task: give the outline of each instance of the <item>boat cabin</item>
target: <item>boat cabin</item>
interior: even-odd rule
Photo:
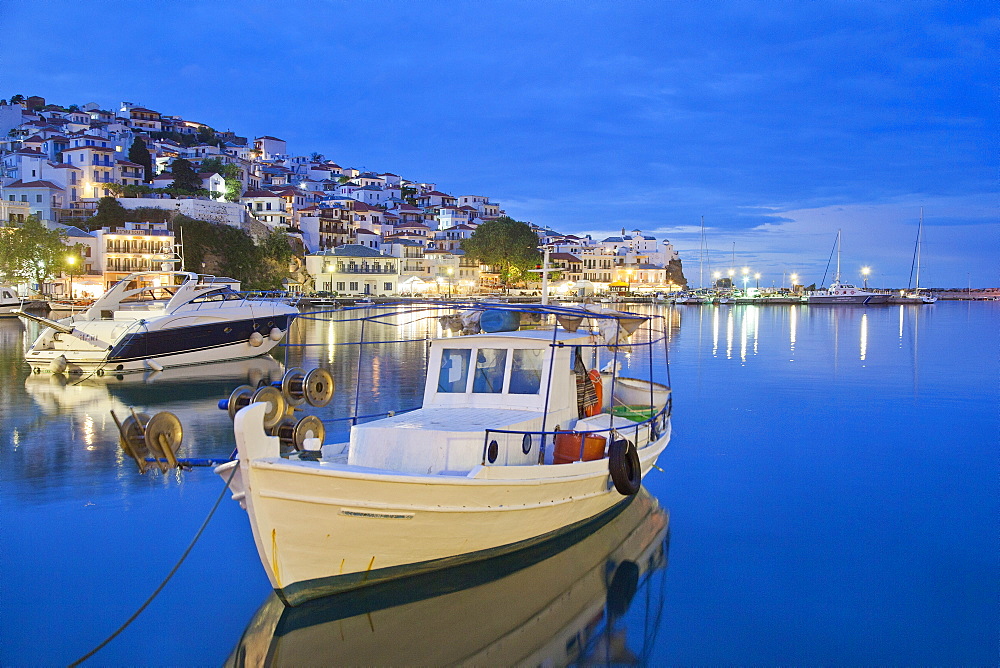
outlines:
[[[605,414],[587,418],[581,416],[577,389],[588,372],[583,362],[585,347],[593,344],[590,333],[543,330],[525,330],[439,339],[432,341],[422,409],[352,427],[347,464],[355,466],[412,473],[466,475],[480,464],[527,465],[551,462],[552,440],[544,444],[549,452],[541,453],[542,433],[574,428],[595,429],[634,425],[631,421]],[[489,452],[487,440],[498,442]]]

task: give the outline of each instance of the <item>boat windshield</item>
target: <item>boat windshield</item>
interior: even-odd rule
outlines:
[[[172,287],[158,286],[154,287],[148,287],[134,294],[128,296],[121,300],[122,304],[147,302],[156,301],[169,301],[177,291],[176,286]]]
[[[443,349],[438,378],[437,392],[454,394],[470,392],[474,394],[499,394],[504,392],[521,395],[539,394],[545,350],[539,349],[475,348],[475,363],[470,389],[469,378],[473,349]],[[509,372],[509,387],[504,385]]]
[[[447,393],[462,393],[466,391],[471,350],[465,349],[445,349],[442,353],[438,384],[438,392]]]
[[[506,365],[507,349],[478,349],[477,354],[477,361],[472,393],[502,393]]]
[[[226,287],[205,293],[191,300],[190,303],[218,302],[227,301],[238,301],[244,299],[241,295],[230,288]]]
[[[511,377],[509,390],[509,394],[538,394],[540,389],[544,350],[538,349],[514,349],[513,354]]]

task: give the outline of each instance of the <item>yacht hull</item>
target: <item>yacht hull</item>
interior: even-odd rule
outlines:
[[[884,304],[889,302],[889,295],[870,294],[843,294],[839,295],[813,295],[808,297],[808,305],[861,305]]]
[[[104,342],[100,328],[84,323],[78,324],[74,334],[61,334],[47,347],[35,344],[25,357],[34,372],[56,370],[53,364],[63,365],[59,358],[65,359],[64,373],[89,373],[99,371],[110,373],[126,373],[153,369],[251,358],[266,354],[280,342],[281,338],[273,339],[269,333],[276,327],[284,336],[294,316],[290,314],[276,314],[268,317],[235,321],[221,319],[197,325],[157,329],[154,324],[143,326],[132,325],[113,342]],[[262,335],[259,344],[255,346],[249,341],[254,331]]]
[[[216,473],[229,481],[235,497],[245,502],[260,559],[276,592],[290,606],[307,600],[392,579],[499,556],[547,540],[595,519],[631,498],[619,494],[611,480],[606,459],[558,465],[476,467],[465,475],[419,475],[360,468],[330,461],[314,462],[289,460],[279,457],[277,440],[264,434],[262,426],[264,405],[255,403],[235,416],[239,462],[220,466]],[[669,421],[661,437],[638,450],[641,472],[647,473],[670,440]]]

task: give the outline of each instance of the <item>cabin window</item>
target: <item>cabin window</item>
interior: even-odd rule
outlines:
[[[513,354],[509,394],[538,394],[540,387],[543,361],[545,351],[540,349],[514,349]]]
[[[501,393],[503,388],[507,354],[507,349],[478,349],[477,354],[477,361],[473,384],[473,393]]]
[[[443,349],[438,385],[438,392],[447,393],[464,393],[466,389],[471,355],[471,349]]]

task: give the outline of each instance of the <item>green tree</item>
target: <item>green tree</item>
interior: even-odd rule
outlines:
[[[144,141],[137,136],[133,141],[128,153],[129,161],[143,166],[145,172],[144,181],[149,182],[152,180],[152,157]]]
[[[242,183],[239,179],[239,168],[234,164],[224,164],[221,159],[213,157],[203,161],[201,166],[202,172],[216,172],[224,177],[226,185],[226,190],[225,197],[228,201],[237,202],[242,194],[243,190]]]
[[[24,95],[20,94],[16,94],[10,98],[11,104],[19,104],[25,102],[26,99]]]
[[[65,245],[66,233],[62,230],[49,230],[41,222],[37,215],[31,214],[24,222],[11,224],[0,230],[4,238],[0,244],[0,274],[5,282],[25,282],[32,283],[38,287],[63,268],[67,249]]]
[[[538,249],[539,239],[527,223],[514,220],[507,216],[503,216],[494,220],[485,222],[479,226],[470,238],[462,241],[461,246],[467,256],[479,263],[495,267],[504,286],[521,279],[525,272],[540,261],[541,255]]]
[[[201,179],[195,170],[191,162],[183,158],[176,158],[171,165],[171,172],[174,177],[171,188],[179,194],[194,194],[194,192],[202,188],[202,184]]]
[[[88,230],[95,230],[105,227],[114,228],[123,226],[126,221],[128,216],[128,212],[115,197],[103,197],[99,200],[96,212],[86,223]]]
[[[217,225],[178,214],[172,221],[178,238],[183,234],[184,244],[184,270],[200,273],[211,273],[229,276],[238,280],[247,289],[280,289],[283,279],[290,275],[289,266],[293,253],[286,234],[281,231],[273,232],[258,244],[244,231],[227,225]]]

